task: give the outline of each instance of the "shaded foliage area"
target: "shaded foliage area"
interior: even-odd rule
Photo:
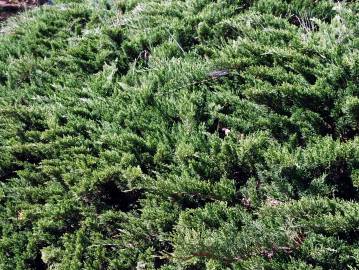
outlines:
[[[11,18],[0,30],[0,269],[355,269],[359,267],[359,98],[358,5],[355,1],[239,0],[155,1],[69,1],[33,10],[22,16]]]

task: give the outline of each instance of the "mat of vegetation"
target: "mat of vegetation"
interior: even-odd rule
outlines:
[[[359,5],[357,1],[334,2],[329,0],[176,0],[170,1],[150,0],[63,2],[33,10],[7,21],[0,31],[0,269],[167,269],[359,269]]]

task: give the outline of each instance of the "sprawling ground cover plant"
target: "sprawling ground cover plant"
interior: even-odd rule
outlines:
[[[111,0],[105,1],[64,2],[30,11],[5,23],[0,30],[0,269],[320,269],[359,269],[359,13],[357,1],[336,2],[325,0],[194,0],[172,1]]]

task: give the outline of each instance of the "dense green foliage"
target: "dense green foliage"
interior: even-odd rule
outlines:
[[[5,23],[0,30],[0,269],[232,269],[359,269],[359,4],[352,1],[334,3],[329,0],[172,0],[111,0],[105,1],[66,1],[30,11]]]

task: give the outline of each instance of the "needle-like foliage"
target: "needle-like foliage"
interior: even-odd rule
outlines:
[[[100,269],[214,269],[359,269],[359,5],[356,1],[306,0],[175,0],[171,1],[149,0],[63,1],[29,11],[8,20],[0,30],[0,269],[51,269],[55,270]]]

